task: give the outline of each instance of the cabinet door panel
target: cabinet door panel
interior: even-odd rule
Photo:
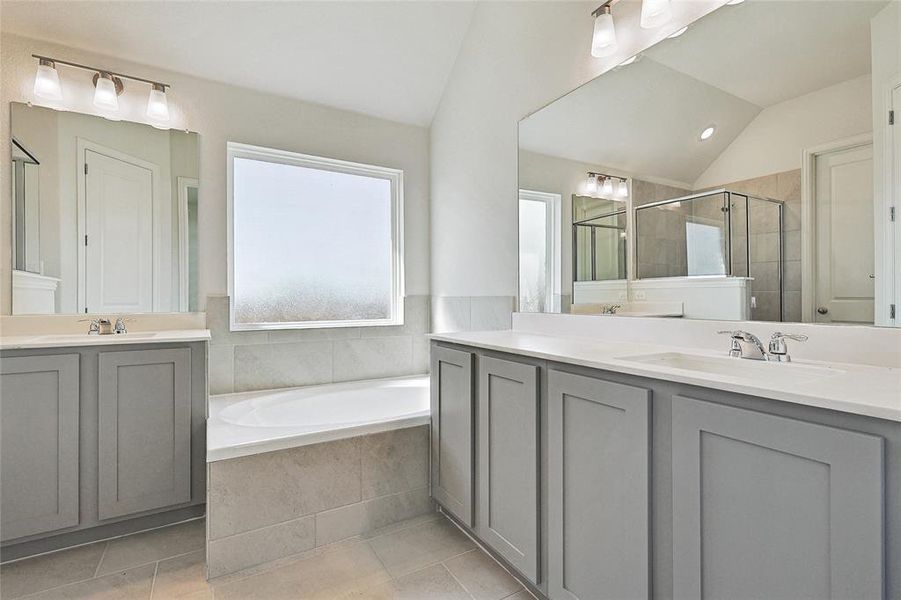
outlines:
[[[471,353],[435,346],[431,349],[431,409],[432,431],[431,443],[432,461],[432,495],[444,508],[468,526],[473,526],[473,396],[472,369],[473,357]]]
[[[548,413],[549,563],[548,584],[551,598],[575,600],[636,599],[649,597],[649,417],[651,392],[646,389],[551,370],[548,377]]]
[[[883,551],[883,438],[678,396],[673,398],[672,448],[673,452],[674,591],[676,598],[693,599],[767,598],[882,599]]]
[[[190,348],[101,353],[99,360],[99,518],[106,519],[183,503],[190,501],[190,445],[191,441]]]
[[[0,488],[2,524],[2,541],[56,530],[76,525],[79,521],[78,472],[79,378],[78,374],[79,358],[77,354],[3,358],[0,379],[0,421],[2,425],[0,455],[2,459]]]
[[[538,367],[519,363],[479,356],[479,427],[478,431],[479,461],[479,510],[477,516],[477,531],[482,539],[532,582],[537,584],[538,576]]]

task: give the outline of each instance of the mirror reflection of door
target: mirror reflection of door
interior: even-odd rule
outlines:
[[[153,307],[153,174],[151,170],[129,161],[86,150],[85,221],[85,279],[86,301],[85,312],[100,313],[132,312],[136,313],[151,312]]]
[[[561,295],[561,261],[560,226],[561,196],[557,194],[524,190],[519,191],[519,310],[523,312],[555,312],[560,310]]]
[[[818,154],[815,159],[815,272],[816,278],[814,315],[817,322],[872,323],[874,319],[873,155],[872,143],[841,148]]]

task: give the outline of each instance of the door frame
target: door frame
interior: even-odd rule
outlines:
[[[519,221],[519,204],[522,200],[543,202],[546,206],[546,233],[550,251],[547,258],[550,278],[546,285],[548,295],[551,301],[548,307],[548,312],[560,312],[561,308],[562,282],[562,262],[563,258],[562,249],[562,195],[554,192],[545,192],[519,188],[518,192],[517,207],[517,225]],[[518,306],[520,295],[519,272],[517,272],[517,289],[516,301]],[[517,238],[517,271],[519,263],[519,242]]]
[[[86,251],[84,241],[86,233],[87,207],[86,152],[90,151],[149,170],[151,174],[152,221],[151,225],[152,235],[152,270],[151,274],[152,290],[152,311],[156,312],[159,308],[160,265],[159,246],[161,223],[161,202],[159,196],[163,190],[160,166],[156,164],[80,137],[76,137],[77,146],[76,161],[76,188],[77,192],[76,207],[77,236],[76,240],[77,252],[77,313],[85,313],[87,304],[86,267]]]
[[[873,133],[868,132],[802,149],[801,184],[801,306],[802,323],[817,323],[814,315],[816,307],[816,271],[815,267],[817,255],[816,248],[816,159],[824,155],[873,144]]]
[[[196,188],[199,194],[199,178],[177,176],[178,207],[178,228],[179,286],[178,295],[180,311],[187,312],[189,308],[189,277],[188,212],[188,188]]]

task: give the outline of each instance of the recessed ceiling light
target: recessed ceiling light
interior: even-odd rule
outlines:
[[[668,36],[667,37],[671,39],[676,38],[680,36],[686,32],[688,28],[688,26],[686,26],[676,31]]]
[[[705,128],[700,134],[700,140],[703,141],[707,140],[713,136],[716,130],[716,126],[712,125]]]
[[[621,62],[618,66],[621,67],[629,65],[636,61],[639,55],[635,55]]]

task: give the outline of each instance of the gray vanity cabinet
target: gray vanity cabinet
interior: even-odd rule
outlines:
[[[650,592],[649,454],[651,390],[549,369],[548,374],[548,590],[551,598],[564,600],[648,599]]]
[[[5,358],[0,363],[0,422],[3,426],[0,435],[0,506],[2,541],[49,532],[77,525],[79,521],[79,434],[79,354],[63,354],[24,358],[19,357]]]
[[[539,425],[539,366],[483,356],[478,357],[479,382],[478,403],[478,505],[476,531],[481,539],[533,583],[538,582],[539,476],[538,429]]]
[[[152,350],[102,352],[99,357],[99,433],[98,508],[101,520],[189,502],[191,494],[191,352],[189,347]]]
[[[442,347],[433,347],[431,353],[431,468],[432,496],[451,514],[468,526],[473,526],[473,468],[474,464],[473,415],[473,353]]]
[[[673,590],[676,599],[781,598],[879,599],[883,597],[884,556],[884,495],[883,438],[876,436],[683,397],[674,396],[672,406],[673,519]]]

